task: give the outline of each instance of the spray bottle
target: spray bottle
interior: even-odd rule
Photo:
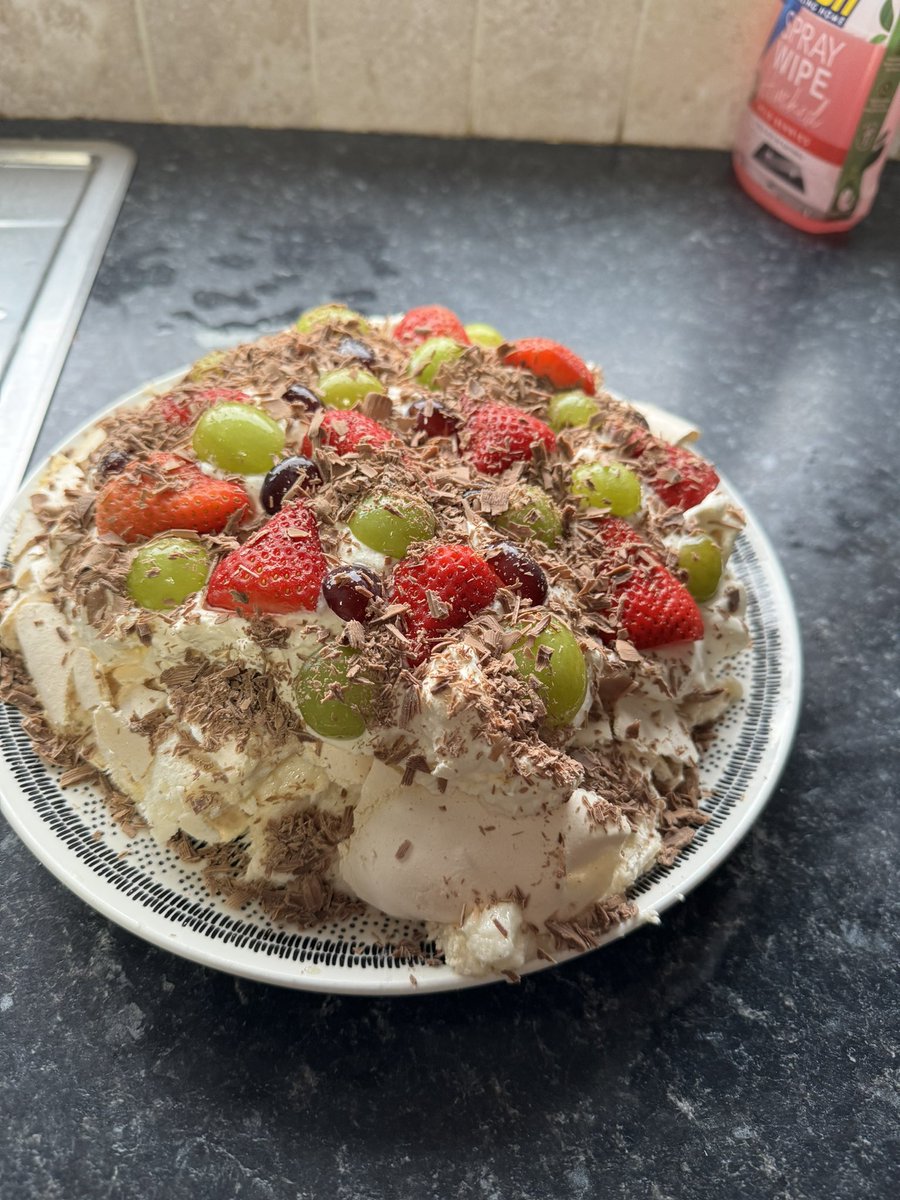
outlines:
[[[900,0],[785,0],[759,64],[754,89],[740,125],[734,151],[734,168],[744,189],[765,208],[792,225],[811,233],[836,232],[852,228],[870,211],[900,115]]]

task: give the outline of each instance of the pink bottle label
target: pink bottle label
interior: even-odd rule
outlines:
[[[759,65],[756,88],[741,125],[734,153],[739,172],[776,201],[815,221],[837,221],[864,216],[874,199],[880,170],[898,113],[897,92],[900,58],[894,57],[896,36],[889,37],[894,11],[876,0],[850,0],[829,4],[808,0],[787,0]]]
[[[868,94],[882,56],[881,47],[852,36],[801,11],[788,24],[783,34],[768,49],[761,62],[759,86],[751,106],[765,119],[777,114],[779,121],[779,131],[803,149],[828,162],[841,164],[852,142],[858,118],[857,95]]]

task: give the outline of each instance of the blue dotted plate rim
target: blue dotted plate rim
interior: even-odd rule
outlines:
[[[357,995],[414,994],[481,986],[499,977],[466,977],[401,950],[419,935],[414,925],[375,914],[310,930],[281,929],[253,905],[237,911],[207,893],[198,872],[144,834],[130,841],[113,825],[97,792],[83,784],[61,792],[57,772],[42,762],[33,751],[15,709],[0,704],[0,810],[29,850],[68,888],[104,916],[148,942],[200,964],[253,980],[300,989]],[[731,560],[732,571],[746,586],[752,647],[735,661],[736,673],[744,675],[745,696],[724,717],[715,742],[701,762],[701,783],[712,792],[702,805],[710,818],[670,867],[658,866],[637,882],[630,893],[639,915],[616,926],[600,939],[600,947],[657,918],[717,869],[751,827],[775,789],[791,749],[801,704],[802,651],[798,624],[787,581],[770,542],[735,490],[722,481],[748,518]],[[105,414],[171,388],[185,374],[183,369],[154,381],[117,400],[57,447],[31,475],[0,521],[0,549],[6,549],[20,511],[54,454],[73,448]],[[546,969],[554,964],[536,959],[521,970],[523,975]],[[563,963],[590,951],[570,951],[554,956]]]

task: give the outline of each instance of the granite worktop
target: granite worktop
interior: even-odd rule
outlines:
[[[898,513],[897,339],[900,316],[900,166],[889,163],[873,215],[849,236],[817,241],[773,221],[736,188],[723,153],[66,123],[5,122],[0,136],[109,137],[134,147],[139,163],[38,444],[38,455],[115,396],[215,346],[286,323],[302,308],[333,297],[377,313],[435,300],[514,335],[549,334],[603,363],[610,387],[679,412],[704,428],[704,447],[746,498],[773,540],[792,585],[806,646],[805,701],[796,747],[766,812],[727,862],[662,921],[592,955],[513,985],[393,1001],[294,993],[236,980],[163,953],[109,923],[55,881],[4,825],[0,839],[0,1200],[99,1198],[477,1198],[612,1197],[813,1200],[895,1196],[900,1160],[898,953]]]

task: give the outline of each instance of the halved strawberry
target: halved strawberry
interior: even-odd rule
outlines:
[[[341,410],[333,409],[325,412],[319,427],[318,437],[319,443],[332,448],[340,455],[356,453],[363,445],[375,449],[396,441],[395,435],[374,419],[354,410]],[[308,435],[303,438],[301,452],[307,457],[312,453],[313,443]]]
[[[465,444],[464,454],[480,472],[491,475],[499,474],[516,462],[532,460],[537,445],[542,445],[548,455],[556,449],[556,436],[545,423],[513,406],[499,403],[488,403],[479,408],[469,421],[464,440]]]
[[[96,501],[96,524],[99,535],[114,535],[129,543],[175,529],[188,529],[201,533],[220,532],[234,514],[250,510],[250,500],[244,488],[238,482],[209,478],[194,464],[174,455],[154,451],[146,460],[134,460],[119,474],[110,479],[101,490]]]
[[[584,361],[568,348],[550,339],[537,337],[515,340],[504,356],[504,362],[508,365],[524,367],[540,378],[546,378],[557,390],[580,389],[591,396],[595,394],[596,380]]]
[[[405,626],[414,646],[409,653],[410,661],[417,663],[427,657],[434,642],[449,630],[461,627],[493,600],[502,582],[486,560],[465,545],[448,544],[439,546],[420,557],[402,561],[394,570],[391,603],[408,605]]]
[[[402,344],[413,346],[433,337],[442,336],[467,345],[470,340],[461,321],[450,309],[437,305],[416,307],[407,311],[392,331],[393,338]]]
[[[644,650],[679,642],[701,640],[704,635],[703,619],[696,602],[687,590],[661,562],[647,561],[648,552],[633,549],[644,545],[643,539],[626,520],[608,516],[599,522],[603,544],[611,550],[620,550],[619,554],[609,556],[603,565],[607,570],[624,562],[631,566],[631,574],[614,588],[619,620],[636,649]]]
[[[606,516],[597,521],[605,549],[639,544],[644,541],[633,526],[625,519],[613,516]]]
[[[700,503],[719,484],[719,476],[710,463],[683,447],[668,444],[664,450],[665,462],[649,479],[649,483],[664,502],[684,511]]]
[[[624,448],[627,455],[638,459],[642,475],[665,503],[684,511],[699,503],[719,485],[719,476],[711,464],[685,447],[670,444],[642,430],[636,430],[629,436]]]
[[[151,403],[168,423],[185,426],[192,424],[204,411],[213,406],[224,402],[246,404],[251,402],[250,397],[238,389],[212,388],[190,392],[179,395],[170,393],[157,397]]]
[[[206,602],[211,607],[228,609],[249,617],[256,613],[287,613],[297,611],[314,611],[317,606],[322,582],[328,565],[322,551],[315,516],[305,503],[295,503],[275,515],[242,546],[226,555],[215,567],[207,586]]]
[[[635,647],[640,650],[649,649],[683,641],[701,640],[704,635],[703,619],[696,602],[684,586],[662,565],[658,564],[637,570],[617,591],[621,621]]]

